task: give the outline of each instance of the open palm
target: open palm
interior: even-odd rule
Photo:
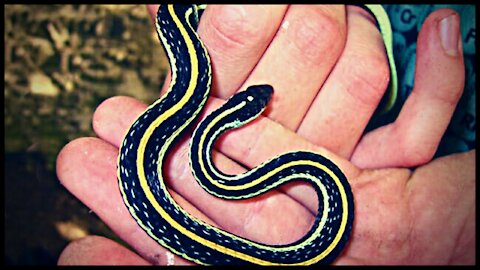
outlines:
[[[306,149],[325,155],[339,165],[351,184],[355,200],[355,218],[351,239],[345,250],[334,263],[340,264],[420,264],[473,263],[475,251],[475,195],[474,151],[431,160],[463,90],[464,72],[461,44],[454,50],[441,42],[443,19],[450,16],[453,29],[458,27],[459,16],[450,9],[437,10],[428,17],[418,38],[415,87],[395,122],[365,134],[364,129],[385,91],[389,77],[388,65],[380,35],[369,14],[356,7],[330,6],[211,6],[204,13],[198,30],[212,58],[214,76],[212,94],[207,104],[204,115],[221,105],[226,98],[250,85],[268,83],[274,87],[275,93],[265,114],[251,124],[229,133],[220,139],[213,156],[218,167],[227,173],[238,173],[255,166],[274,156],[290,150]],[[121,198],[116,177],[116,164],[119,146],[126,130],[147,105],[128,97],[114,97],[101,104],[94,114],[93,127],[99,138],[82,138],[69,143],[58,156],[57,173],[63,184],[89,207],[134,249],[135,253],[105,238],[91,236],[72,243],[63,251],[59,264],[190,264],[184,260],[169,253],[148,236],[131,217]],[[309,230],[317,210],[317,196],[309,185],[300,183],[290,184],[256,198],[243,201],[227,201],[216,198],[203,191],[193,178],[188,165],[188,142],[186,138],[176,146],[167,163],[166,176],[172,194],[177,202],[195,216],[235,234],[260,242],[271,244],[285,244],[297,240]],[[157,7],[153,6],[148,8],[154,15]]]

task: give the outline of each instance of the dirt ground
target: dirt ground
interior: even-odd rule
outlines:
[[[55,174],[55,162],[58,152],[68,142],[81,136],[94,136],[91,126],[91,119],[96,106],[109,97],[117,95],[134,96],[148,103],[155,99],[164,79],[168,66],[145,6],[124,5],[5,5],[5,193],[4,223],[5,227],[4,262],[8,265],[26,265],[55,264],[61,251],[69,241],[91,234],[101,235],[119,240],[100,219],[61,185]]]

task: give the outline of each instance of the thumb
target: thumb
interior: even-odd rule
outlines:
[[[360,167],[367,168],[392,167],[408,167],[417,166],[431,160],[450,121],[457,103],[463,91],[465,74],[460,33],[460,19],[458,14],[450,9],[440,9],[429,15],[425,21],[419,34],[417,45],[417,54],[414,87],[410,95],[403,106],[397,119],[392,123],[377,129],[365,135],[352,157],[352,162]]]

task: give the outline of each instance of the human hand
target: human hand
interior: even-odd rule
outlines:
[[[415,166],[429,161],[429,150],[444,130],[463,87],[463,65],[461,53],[455,57],[446,55],[441,50],[436,20],[454,12],[448,10],[436,11],[426,22],[419,39],[415,95],[406,103],[396,124],[371,132],[362,138],[361,133],[382,95],[388,81],[388,69],[379,33],[362,11],[349,7],[346,14],[341,7],[287,8],[271,6],[269,10],[248,6],[244,12],[230,13],[233,7],[210,7],[204,14],[199,31],[212,57],[214,68],[214,94],[205,110],[210,111],[243,85],[269,83],[275,87],[275,96],[266,115],[255,123],[226,135],[218,144],[214,158],[221,169],[231,173],[244,171],[234,160],[251,167],[287,150],[308,149],[327,156],[340,166],[351,183],[356,203],[354,227],[350,243],[335,263],[458,263],[474,261],[474,151],[436,160],[416,170],[413,174],[407,169],[393,169],[399,166]],[[101,139],[87,138],[79,139],[66,146],[58,156],[57,173],[63,184],[96,213],[120,236],[136,250],[141,257],[103,238],[91,237],[72,244],[62,253],[59,263],[111,264],[142,263],[189,263],[179,258],[168,256],[164,249],[146,235],[130,216],[121,199],[116,178],[117,149],[125,130],[147,106],[130,98],[118,97],[107,100],[97,110],[94,117],[94,130]],[[214,198],[202,190],[192,177],[187,160],[187,145],[185,139],[173,152],[167,166],[168,183],[176,200],[193,215],[242,236],[269,244],[288,243],[298,239],[310,228],[316,211],[316,196],[308,185],[289,185],[282,189],[285,193],[275,191],[251,200],[234,202]],[[441,117],[435,121],[414,113],[420,109]],[[287,27],[284,23],[272,44],[268,46],[283,18],[289,22]],[[426,144],[409,135],[422,130]],[[354,164],[364,167],[392,167],[379,170],[361,170]],[[432,238],[439,242],[435,249],[431,248]],[[443,240],[436,238],[440,234],[446,236]],[[344,21],[348,16],[348,30]],[[414,151],[413,160],[408,151]],[[321,86],[321,95],[316,95]]]

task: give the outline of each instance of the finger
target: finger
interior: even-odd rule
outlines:
[[[211,58],[213,71],[213,95],[225,99],[229,97],[236,92],[255,66],[270,43],[279,26],[287,8],[286,5],[209,5],[202,16],[198,29],[198,32],[208,51]]]
[[[116,173],[116,164],[118,153],[116,148],[97,138],[81,138],[71,142],[62,149],[57,159],[57,174],[62,184],[74,195],[97,214],[110,228],[149,261],[155,264],[165,264],[171,254],[161,247],[141,229],[130,215],[120,195]],[[175,200],[191,214],[207,222],[212,223],[209,219],[174,192],[170,191]],[[174,257],[175,264],[181,264],[190,263],[178,257]]]
[[[310,211],[288,196],[278,191],[272,191],[254,198],[238,201],[230,201],[215,197],[204,191],[194,178],[190,170],[188,156],[189,147],[188,140],[184,140],[174,150],[174,154],[170,156],[167,162],[168,166],[167,179],[175,179],[175,181],[168,181],[171,187],[186,198],[224,228],[230,232],[249,239],[267,244],[288,244],[300,239],[312,226],[314,218]],[[238,174],[246,171],[241,166],[216,151],[213,154],[213,160],[220,170],[228,174]]]
[[[306,6],[292,5],[287,12],[280,28],[267,50],[241,89],[245,89],[251,85],[267,83],[273,85],[275,93],[266,114],[271,118],[292,130],[296,130],[314,98],[330,72],[344,47],[346,30],[344,5],[310,5]]]
[[[154,21],[155,21],[156,16],[158,9],[160,5],[156,5],[156,4],[154,5],[146,5],[147,9],[148,12],[153,22]]]
[[[198,30],[199,35],[204,43],[209,52],[211,58],[213,71],[212,95],[225,99],[235,93],[248,76],[259,60],[274,36],[278,28],[288,6],[282,5],[208,5],[201,18]],[[159,5],[148,5],[149,14],[154,18]],[[165,83],[162,89],[162,94],[167,91],[170,80],[170,74],[165,78]]]
[[[310,212],[294,200],[284,194],[274,191],[254,199],[238,201],[228,201],[210,195],[199,186],[191,173],[188,160],[188,145],[187,140],[183,140],[172,152],[166,163],[166,177],[168,185],[225,229],[238,235],[257,241],[270,244],[287,244],[299,239],[305,234],[312,225],[313,217]],[[131,98],[119,97],[107,100],[99,106],[94,116],[95,130],[99,136],[104,137],[115,145],[119,145],[121,141],[111,141],[117,136],[109,136],[109,132],[115,130],[123,134],[131,124],[124,125],[124,120],[128,118],[132,122],[146,106]],[[218,153],[213,153],[214,161],[224,172],[236,174],[245,171],[242,167]],[[103,129],[103,122],[110,123],[117,123],[117,127],[112,129],[109,123],[107,130]],[[134,112],[132,109],[125,111],[119,108],[136,108]],[[315,194],[312,200],[316,200]],[[135,105],[125,105],[130,103]]]
[[[298,136],[292,131],[265,117],[261,117],[254,123],[227,133],[221,137],[216,145],[217,149],[231,158],[249,167],[254,167],[267,160],[282,153],[301,149],[308,150],[324,155],[338,165],[349,179],[359,173],[357,169],[347,161],[336,156],[322,148],[314,145]],[[122,136],[117,134],[124,134],[130,125],[146,107],[146,105],[132,98],[126,97],[115,97],[104,101],[96,110],[94,116],[94,129],[98,136],[116,146],[120,145]],[[309,209],[312,213],[316,213],[318,207],[316,193],[310,185],[302,183],[294,183],[281,188],[293,198]],[[225,102],[219,99],[210,98],[202,115],[202,118]],[[187,145],[173,151],[176,156],[182,156],[186,159],[188,151]],[[224,167],[220,166],[223,170],[229,170],[233,173],[242,172],[241,168],[228,165]],[[185,166],[180,172],[184,175],[191,175],[190,168]],[[205,193],[198,191],[198,195]],[[182,195],[187,196],[187,194],[181,193]],[[182,163],[181,158],[178,162]]]
[[[62,252],[58,260],[58,265],[150,265],[150,263],[128,249],[117,243],[109,239],[98,236],[87,236],[87,237],[71,242]]]
[[[359,7],[347,6],[348,33],[345,48],[338,62],[309,109],[298,130],[298,134],[315,144],[322,146],[339,155],[348,159],[362,134],[365,127],[378,104],[388,84],[389,76],[389,68],[381,35],[374,23],[374,20],[368,12]]]
[[[464,82],[464,67],[459,30],[459,15],[450,9],[442,9],[434,12],[427,18],[419,34],[417,45],[417,61],[415,73],[415,83],[413,91],[407,99],[398,117],[394,123],[380,128],[369,133],[361,140],[351,160],[360,167],[377,167],[398,166],[409,167],[423,164],[431,160],[446,129],[463,90]]]
[[[256,70],[270,72],[271,70],[268,62],[274,62],[278,55],[286,55],[286,57],[280,59],[286,64],[292,62],[300,62],[301,64],[296,68],[299,76],[309,77],[309,74],[304,73],[305,70],[314,70],[314,73],[319,72],[315,66],[318,66],[321,74],[325,77],[329,72],[341,51],[345,39],[344,20],[345,15],[343,6],[320,6],[313,9],[310,7],[300,7],[291,7],[284,21],[286,30],[276,35],[273,43],[269,46],[270,56],[271,60],[267,59],[262,68],[257,67]],[[222,19],[216,15],[211,15],[206,11],[202,17],[202,21],[207,22],[213,18]],[[225,10],[216,11],[220,7],[210,6],[208,10],[213,10],[211,14],[225,12]],[[304,108],[309,106],[309,99],[301,98],[300,102],[304,102]],[[318,85],[322,83],[314,83],[314,95],[318,89]],[[298,102],[293,102],[289,106],[296,105],[295,111],[299,109]],[[291,74],[285,77],[297,78],[296,74]],[[207,33],[202,39],[209,40],[208,32]],[[294,84],[306,85],[304,83],[299,83],[296,78]],[[290,39],[296,42],[289,46]],[[279,68],[278,72],[282,72],[284,68]],[[319,77],[314,74],[312,72],[312,77]],[[290,81],[284,84],[291,85]],[[206,23],[209,27],[212,23]],[[218,38],[218,35],[210,38]],[[221,25],[217,27],[225,27]],[[296,97],[299,95],[291,95]],[[286,76],[281,76],[281,79]]]
[[[92,123],[93,129],[99,137],[118,148],[128,129],[135,120],[147,107],[145,104],[131,97],[120,96],[116,96],[103,101],[97,108],[94,113]]]
[[[245,88],[249,85],[267,82],[273,84],[276,91],[275,100],[271,103],[269,116],[283,124],[292,128],[296,128],[315,95],[340,54],[344,44],[345,36],[344,9],[340,6],[327,6],[309,7],[293,6],[289,9],[283,25],[286,30],[278,32],[273,42],[268,46],[278,28],[285,11],[285,6],[268,6],[268,8],[253,6],[210,6],[203,15],[198,31],[208,50],[211,57],[214,70],[213,83],[213,95],[226,99],[233,94],[236,90]],[[253,75],[241,86],[254,67]],[[284,69],[293,63],[297,65],[293,68]],[[262,56],[267,46],[269,47],[267,53]],[[167,83],[163,87],[162,92],[166,91]],[[298,96],[298,90],[303,94]],[[257,64],[261,56],[262,60]]]

